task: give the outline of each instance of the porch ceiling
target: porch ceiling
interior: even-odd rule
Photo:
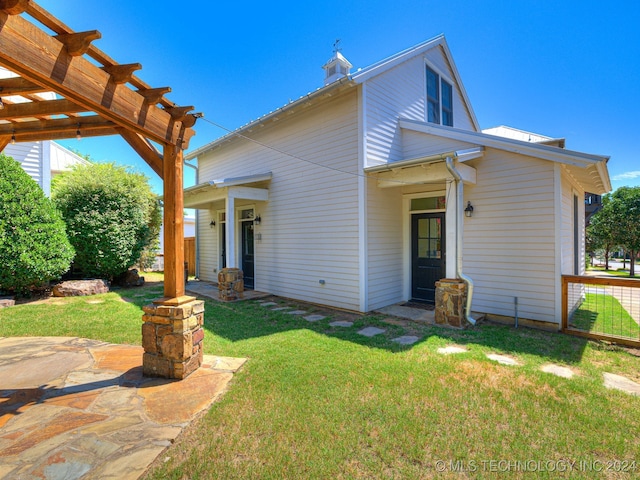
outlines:
[[[365,169],[368,174],[375,177],[379,188],[388,188],[399,187],[408,185],[429,184],[452,181],[453,177],[447,168],[445,163],[446,157],[457,158],[456,168],[459,172],[464,183],[476,184],[476,169],[460,162],[483,156],[483,148],[479,148],[461,152],[451,152],[400,161],[385,165],[372,167]]]
[[[270,181],[272,177],[272,172],[267,173],[238,177],[233,177],[215,180],[199,184],[184,190],[184,204],[185,208],[205,209],[210,208],[211,204],[217,201],[223,200],[229,197],[259,201],[268,201],[268,189],[258,187],[264,187],[266,183]]]

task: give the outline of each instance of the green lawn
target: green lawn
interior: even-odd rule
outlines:
[[[391,324],[383,316],[358,316],[352,328],[330,327],[328,323],[344,314],[335,311],[328,319],[313,323],[259,306],[255,301],[226,304],[206,301],[205,353],[250,358],[222,398],[164,453],[146,478],[165,479],[432,478],[444,467],[444,478],[495,478],[501,475],[499,468],[511,468],[511,478],[602,478],[609,461],[640,461],[640,398],[602,387],[602,372],[620,373],[640,383],[640,358],[622,349],[564,335],[486,324],[464,331],[411,324]],[[0,310],[0,336],[31,335],[77,335],[112,342],[140,343],[141,306],[161,293],[160,287],[141,287],[90,297],[67,299]],[[539,371],[540,367],[551,362],[571,367],[578,375],[569,380]],[[485,357],[488,352],[511,355],[523,365],[514,367],[496,364]],[[405,348],[389,340],[404,333],[421,336],[421,342]],[[364,325],[378,325],[388,332],[369,339],[354,333]],[[468,353],[446,356],[437,353],[437,348],[450,345],[467,346]],[[574,470],[550,471],[563,462],[574,462]],[[504,462],[520,462],[519,472]],[[468,468],[462,476],[451,469],[460,467]],[[534,473],[523,472],[523,465],[538,470]]]
[[[589,332],[620,336],[636,339],[640,339],[640,328],[638,324],[628,313],[616,298],[609,294],[593,293],[586,293],[585,298],[579,309],[575,311],[571,318],[570,325],[575,328]]]
[[[605,270],[605,267],[601,266],[596,266],[588,267],[588,270],[604,274],[605,275],[609,275],[624,278],[638,278],[638,272],[640,272],[640,265],[636,265],[636,274],[634,277],[630,277],[629,272],[629,268],[623,269],[616,269],[610,268],[609,270]]]

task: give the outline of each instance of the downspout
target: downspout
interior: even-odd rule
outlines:
[[[197,208],[195,211],[195,217],[196,233],[195,238],[196,260],[195,277],[199,280],[199,268],[200,264],[199,259],[199,226],[199,211]],[[195,171],[195,185],[198,185],[199,181],[199,170],[198,166],[191,164],[184,160],[184,165],[193,168]]]
[[[467,286],[467,298],[465,310],[465,318],[471,325],[475,325],[476,321],[470,315],[474,287],[472,279],[464,274],[462,270],[463,227],[463,217],[462,213],[463,199],[463,184],[461,176],[454,166],[452,156],[446,156],[446,167],[453,177],[456,183],[456,193],[457,195],[455,216],[456,220],[456,274],[458,278],[464,281]],[[458,157],[454,152],[453,157]]]

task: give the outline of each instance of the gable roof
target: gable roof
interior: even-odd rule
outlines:
[[[511,138],[449,127],[445,127],[435,124],[405,119],[401,119],[399,123],[401,128],[460,141],[475,145],[497,149],[550,161],[565,165],[574,176],[579,177],[586,190],[592,193],[601,194],[611,190],[611,184],[606,164],[610,157],[569,150],[555,146],[546,145],[539,142],[532,142]]]
[[[311,101],[316,101],[334,90],[338,90],[346,85],[353,86],[363,84],[368,80],[382,74],[404,62],[437,47],[441,47],[452,72],[453,78],[458,87],[475,129],[480,130],[478,122],[467,95],[444,36],[444,34],[439,35],[384,59],[358,71],[353,74],[345,76],[327,85],[305,95],[236,129],[213,141],[186,154],[184,160],[191,160],[223,143],[234,137],[241,136],[247,131],[256,126],[275,118],[280,114],[289,112],[301,105]]]
[[[423,54],[432,49],[437,47],[441,47],[444,53],[446,59],[451,69],[454,81],[458,87],[475,129],[479,131],[480,127],[470,102],[458,71],[443,33],[439,35],[391,56],[363,69],[357,71],[352,77],[355,82],[362,83],[383,73],[410,59]]]

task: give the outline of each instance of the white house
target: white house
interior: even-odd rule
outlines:
[[[13,158],[20,163],[22,167],[38,184],[44,191],[46,196],[50,196],[51,190],[51,180],[56,175],[68,170],[78,164],[89,164],[87,160],[53,141],[40,141],[36,142],[22,142],[9,144],[3,151],[4,154]]]
[[[559,325],[561,316],[561,275],[584,273],[584,192],[600,194],[610,190],[606,157],[565,150],[564,141],[505,127],[481,131],[444,37],[439,36],[351,74],[350,65],[338,52],[325,66],[325,86],[186,155],[186,159],[198,158],[200,184],[185,190],[185,208],[198,208],[199,278],[215,282],[217,271],[225,266],[242,268],[248,287],[281,296],[363,312],[410,300],[433,302],[435,281],[442,278],[465,278],[470,288],[470,308],[480,313],[513,317],[516,298],[519,318]]]

